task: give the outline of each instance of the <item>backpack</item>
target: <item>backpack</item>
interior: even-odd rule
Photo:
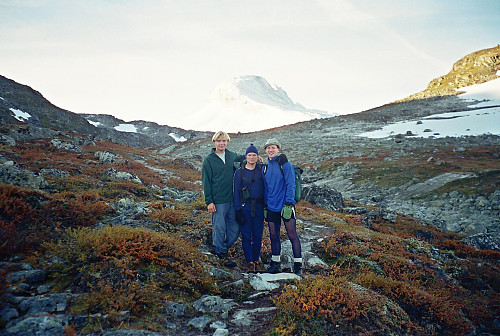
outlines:
[[[296,203],[300,201],[301,199],[301,176],[303,172],[303,171],[298,165],[292,164],[293,170],[294,168],[295,178],[294,176],[295,184],[295,193],[294,198]],[[280,166],[282,174],[283,174],[284,177],[284,173],[282,167],[283,166]]]
[[[303,171],[298,165],[292,164],[293,169],[295,174],[294,181],[295,179],[295,192],[294,199],[296,203],[300,201],[301,199],[301,181],[302,183],[301,176],[303,172]],[[284,178],[284,172],[282,166],[282,164],[279,164],[280,169],[283,176]],[[266,173],[267,169],[267,163],[264,167],[264,174]]]

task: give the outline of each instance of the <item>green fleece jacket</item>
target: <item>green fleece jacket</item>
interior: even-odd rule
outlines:
[[[225,149],[225,163],[219,158],[215,152],[215,148],[213,148],[211,153],[207,156],[205,158],[203,162],[202,175],[203,190],[206,204],[208,205],[211,203],[218,204],[232,202],[233,200],[233,185],[234,165],[235,161],[240,162],[245,159],[245,155],[239,155],[236,153]]]

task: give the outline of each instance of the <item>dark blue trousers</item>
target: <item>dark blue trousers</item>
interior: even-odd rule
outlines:
[[[259,261],[261,251],[263,231],[264,227],[263,204],[255,204],[254,217],[251,216],[251,203],[245,203],[242,209],[245,217],[245,224],[240,227],[242,243],[242,247],[245,257],[246,263]]]

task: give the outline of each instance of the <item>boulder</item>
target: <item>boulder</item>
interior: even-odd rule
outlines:
[[[341,193],[335,189],[332,188],[325,185],[320,186],[315,184],[311,184],[309,185],[304,185],[302,189],[302,199],[308,202],[322,207],[328,210],[332,210],[334,211],[345,207],[344,201]]]

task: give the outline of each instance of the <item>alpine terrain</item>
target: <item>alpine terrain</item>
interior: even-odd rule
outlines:
[[[206,106],[190,117],[199,123],[182,129],[142,120],[127,122],[110,115],[78,114],[53,105],[34,89],[0,75],[0,336],[51,335],[159,336],[168,335],[500,335],[500,227],[500,45],[466,55],[452,66],[449,73],[432,80],[426,89],[407,98],[355,114],[339,115],[308,109],[291,100],[284,90],[257,76],[241,76],[216,88]],[[289,161],[302,167],[302,200],[295,205],[304,261],[302,276],[292,274],[292,251],[284,230],[281,274],[247,273],[240,240],[230,252],[238,266],[229,269],[213,254],[211,221],[202,195],[201,164],[212,148],[211,135],[220,128],[232,132],[228,148],[241,154],[253,142],[264,157],[263,145],[268,138],[278,138]],[[262,268],[270,264],[270,235],[265,227],[261,258]],[[220,117],[230,122],[222,125]]]

